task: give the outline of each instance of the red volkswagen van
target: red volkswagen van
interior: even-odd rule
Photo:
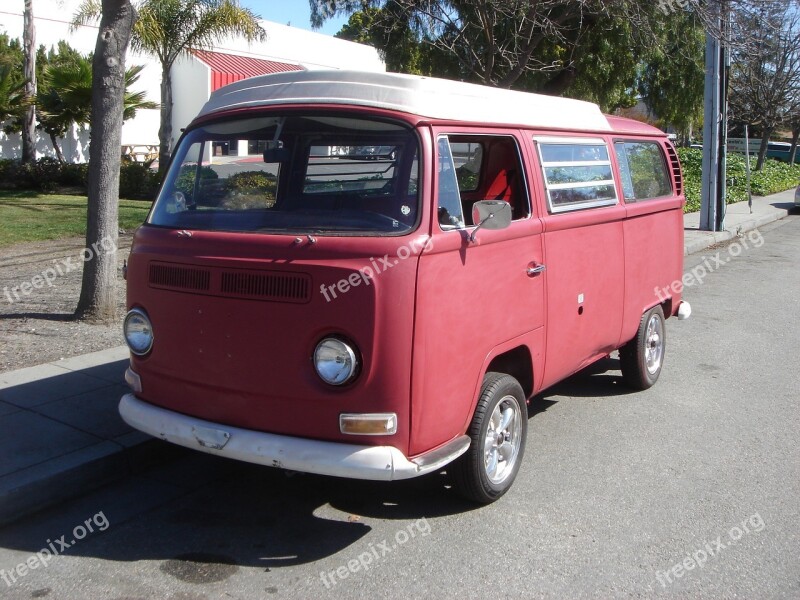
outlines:
[[[478,502],[490,503],[509,489],[521,465],[527,433],[527,401],[537,393],[619,348],[624,381],[641,390],[655,383],[663,366],[666,318],[690,314],[673,284],[683,276],[682,172],[675,151],[661,131],[637,122],[603,115],[594,104],[423,77],[342,71],[308,71],[271,75],[238,82],[216,91],[180,140],[157,201],[135,237],[129,261],[125,335],[132,354],[126,378],[134,392],[121,398],[120,412],[129,425],[167,441],[209,453],[280,468],[350,478],[392,480],[419,476],[446,467],[460,493]]]

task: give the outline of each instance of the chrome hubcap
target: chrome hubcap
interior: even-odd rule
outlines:
[[[656,373],[660,368],[663,356],[664,349],[663,326],[661,319],[656,315],[652,315],[648,322],[645,343],[645,359],[647,370],[651,375]]]
[[[514,396],[505,396],[494,409],[490,419],[485,439],[484,450],[484,465],[487,476],[492,483],[499,484],[511,475],[518,455],[522,424],[519,406]]]

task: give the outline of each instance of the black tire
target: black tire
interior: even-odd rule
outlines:
[[[472,440],[469,449],[448,468],[454,487],[458,493],[467,499],[482,504],[488,504],[500,498],[513,485],[523,457],[527,433],[527,410],[524,393],[518,381],[510,375],[491,372],[486,374],[471,425],[467,432]],[[491,428],[495,428],[493,435],[495,441],[490,449],[486,450]],[[502,425],[507,416],[511,417],[504,429],[497,431],[495,426]],[[497,445],[502,437],[503,443]]]
[[[644,390],[653,386],[658,379],[663,366],[663,362],[666,351],[666,329],[663,311],[660,305],[646,312],[642,317],[636,336],[619,350],[622,375],[625,384],[634,389]]]

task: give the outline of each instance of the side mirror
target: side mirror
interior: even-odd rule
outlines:
[[[478,224],[469,237],[471,243],[475,243],[475,235],[479,229],[484,228],[491,230],[498,230],[507,228],[510,224],[512,220],[512,209],[508,202],[500,200],[486,200],[477,202],[473,205],[472,212],[473,223]]]

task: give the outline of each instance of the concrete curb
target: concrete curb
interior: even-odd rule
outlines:
[[[21,518],[82,495],[100,487],[142,471],[156,464],[161,464],[178,454],[172,445],[142,434],[140,439],[128,447],[121,447],[111,442],[102,443],[2,478],[0,482],[0,526],[11,523]]]
[[[83,494],[89,491],[144,470],[155,464],[170,460],[180,452],[178,448],[137,431],[128,431],[119,435],[91,432],[91,427],[86,426],[80,434],[96,441],[74,449],[66,448],[62,454],[54,453],[42,462],[29,464],[0,476],[0,526]],[[129,355],[125,346],[0,374],[0,395],[31,386],[41,389],[59,385],[60,377],[78,377],[96,382],[105,411],[100,417],[109,420],[116,417],[119,387],[115,369],[110,369]],[[8,427],[9,417],[30,413],[32,419],[40,419],[59,433],[79,431],[49,414],[41,407],[52,407],[60,402],[75,402],[76,396],[66,392],[66,397],[28,407],[13,405],[14,411],[5,415],[2,422]],[[52,442],[59,446],[58,434],[54,433]],[[13,437],[14,431],[8,431],[6,437]],[[11,456],[7,459],[11,462],[15,459]]]
[[[790,213],[790,210],[781,208],[775,208],[767,214],[743,221],[733,226],[727,227],[724,231],[716,232],[708,232],[706,231],[694,232],[695,239],[691,240],[685,240],[684,249],[684,256],[699,252],[716,244],[726,242],[743,234],[784,218]]]

